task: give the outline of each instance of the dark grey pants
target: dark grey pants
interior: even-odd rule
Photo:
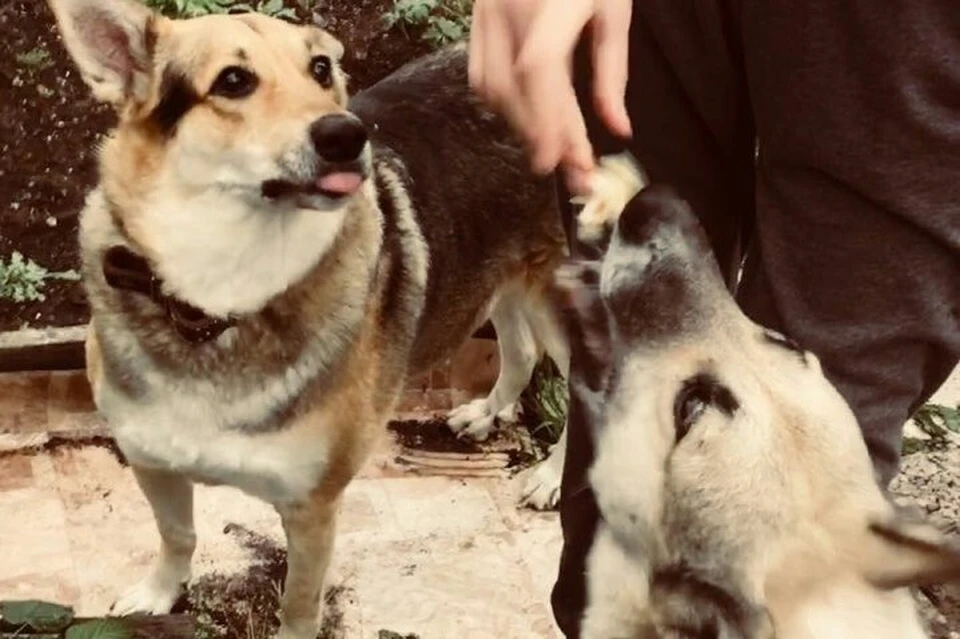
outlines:
[[[767,0],[743,3],[733,0],[637,0],[632,26],[628,104],[636,134],[629,143],[611,139],[593,119],[584,54],[577,60],[578,83],[595,147],[603,154],[630,147],[655,181],[673,185],[697,210],[730,282],[744,258],[744,273],[736,297],[753,320],[784,332],[820,357],[827,374],[854,408],[881,481],[888,482],[897,471],[902,424],[942,383],[960,358],[960,15],[954,0]],[[568,423],[569,449],[560,506],[565,545],[552,601],[557,621],[567,637],[577,637],[585,599],[583,566],[599,516],[585,477],[593,453],[581,402],[573,395]],[[572,369],[590,365],[574,344]]]

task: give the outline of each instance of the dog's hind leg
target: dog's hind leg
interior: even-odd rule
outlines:
[[[333,550],[336,518],[339,505],[339,498],[328,499],[316,495],[305,503],[279,508],[287,541],[288,567],[281,606],[281,626],[276,639],[315,639],[320,629],[321,600],[325,576]]]
[[[161,539],[160,551],[149,574],[140,582],[119,598],[110,611],[116,615],[126,615],[135,613],[158,614],[167,614],[183,591],[184,585],[189,581],[191,559],[196,546],[196,538],[193,521],[193,484],[180,475],[169,472],[133,467],[134,475],[152,509]]]
[[[530,321],[526,290],[512,288],[503,293],[494,304],[490,318],[496,331],[500,357],[500,371],[493,389],[487,397],[474,400],[455,409],[449,415],[448,424],[455,434],[480,441],[487,439],[497,418],[507,422],[515,421],[519,410],[518,403],[521,395],[528,384],[542,352],[542,348],[534,332],[535,328]]]

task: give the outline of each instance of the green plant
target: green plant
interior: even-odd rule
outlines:
[[[29,51],[16,55],[16,60],[19,65],[36,69],[45,69],[53,64],[50,53],[46,49],[41,46],[37,46]]]
[[[260,0],[252,5],[244,3],[234,5],[234,10],[244,10],[254,12],[258,12],[276,18],[281,18],[293,20],[297,20],[297,15],[292,9],[285,7],[282,0]]]
[[[211,14],[220,14],[240,12],[257,12],[277,18],[296,19],[296,13],[284,5],[283,0],[257,0],[251,3],[239,2],[235,0],[146,0],[147,4],[156,10],[168,16],[187,18]],[[309,0],[299,0],[302,7]]]
[[[470,33],[472,0],[395,0],[393,8],[384,15],[384,21],[388,29],[399,27],[408,38],[410,34],[407,29],[421,30],[421,38],[429,42],[436,47],[464,39]]]
[[[188,18],[202,15],[227,13],[234,4],[234,0],[146,0],[146,4],[156,10],[168,16]]]
[[[57,272],[52,272],[29,259],[25,259],[19,252],[13,252],[7,262],[0,260],[0,298],[5,298],[17,303],[32,301],[41,301],[46,298],[42,292],[48,279],[79,280],[79,274],[72,270]]]
[[[19,600],[15,601],[0,601],[0,639],[134,639],[138,637],[167,637],[171,639],[194,636],[192,621],[183,615],[145,616],[136,616],[120,618],[77,618],[72,607],[37,600]]]
[[[943,450],[949,443],[948,437],[950,432],[960,435],[960,406],[952,407],[936,404],[925,404],[912,417],[913,421],[922,432],[927,435],[926,439],[904,437],[903,444],[903,454],[907,455],[917,452],[928,450]]]
[[[550,445],[557,442],[565,425],[569,401],[567,382],[559,372],[552,360],[545,358],[538,364],[530,383],[521,398],[521,405],[524,412],[532,421],[532,435]]]
[[[20,636],[30,632],[43,632],[52,633],[59,632],[67,628],[74,620],[74,612],[72,608],[48,602],[33,600],[14,600],[12,601],[0,601],[0,619],[5,626],[15,630],[14,636]]]

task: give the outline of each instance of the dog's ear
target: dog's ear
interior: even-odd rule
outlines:
[[[877,586],[885,589],[941,583],[960,579],[960,544],[948,538],[934,526],[900,510],[888,519],[873,521],[868,526],[869,541],[864,547],[867,553],[864,577]]]
[[[55,15],[65,47],[77,65],[85,82],[89,85],[97,99],[118,106],[133,100],[144,100],[148,91],[157,24],[160,19],[146,6],[132,0],[48,0]]]

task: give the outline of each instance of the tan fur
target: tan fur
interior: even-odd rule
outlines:
[[[895,508],[878,485],[855,415],[824,374],[817,357],[754,323],[743,314],[725,288],[703,232],[686,203],[664,187],[651,187],[631,201],[608,210],[618,225],[601,264],[592,266],[600,284],[591,288],[581,266],[571,301],[587,315],[605,314],[612,328],[610,346],[618,357],[594,426],[596,457],[589,476],[603,518],[588,561],[589,602],[581,629],[585,639],[690,639],[707,636],[753,639],[917,639],[926,636],[907,586],[960,578],[960,549],[934,527]],[[604,206],[608,190],[596,196]]]
[[[364,178],[359,189],[339,199],[307,189],[279,198],[266,195],[269,182],[318,184],[323,164],[311,127],[331,114],[349,119],[345,76],[339,68],[343,46],[324,31],[252,14],[168,20],[129,0],[50,0],[67,48],[97,97],[115,106],[120,122],[101,148],[101,184],[90,194],[80,222],[83,272],[93,317],[87,344],[88,375],[97,401],[153,510],[162,541],[151,572],[115,603],[116,614],[168,612],[188,579],[196,540],[192,516],[193,482],[232,485],[275,505],[288,538],[289,564],[278,635],[286,639],[312,639],[316,636],[324,574],[331,556],[339,498],[382,432],[408,376],[447,357],[486,316],[495,301],[514,288],[536,301],[562,251],[562,237],[549,183],[539,183],[517,170],[490,179],[497,188],[525,190],[530,210],[485,212],[512,220],[481,249],[482,264],[465,265],[444,251],[444,228],[424,226],[423,219],[443,222],[447,212],[414,210],[403,158],[367,143],[351,169]],[[146,295],[110,287],[103,271],[105,251],[119,245],[147,259],[165,294],[234,324],[212,340],[194,344],[179,337],[163,306]],[[258,82],[241,97],[216,94],[212,87],[233,67],[245,68]],[[463,63],[461,50],[421,66],[419,71],[447,78],[446,65]],[[331,61],[330,86],[310,74],[317,55]],[[446,95],[454,109],[475,108],[464,88]],[[427,278],[433,262],[443,265],[441,277]],[[474,127],[489,126],[486,114],[475,113]],[[529,183],[502,183],[515,177]]]

